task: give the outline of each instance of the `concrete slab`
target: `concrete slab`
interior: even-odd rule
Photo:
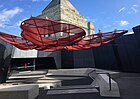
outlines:
[[[93,71],[96,71],[96,73],[104,73],[102,72],[106,73],[110,73],[111,77],[112,78],[116,78],[120,77],[120,72],[108,70],[93,68],[77,68],[75,69],[60,69],[52,70],[48,70],[48,73],[45,75],[58,75],[56,76],[61,75],[66,75],[64,76],[68,75],[71,76],[69,75],[74,76],[88,76],[89,73]]]
[[[36,78],[41,78],[46,76],[44,75],[33,75],[29,76],[11,76],[7,79],[23,79]]]
[[[47,76],[48,75],[65,75],[78,76],[87,76],[87,70],[90,70],[87,68],[81,68],[77,69],[62,69],[52,70],[48,70]]]
[[[100,95],[106,97],[120,97],[120,93],[119,88],[117,82],[116,82],[112,79],[110,80],[111,82],[111,87],[109,83],[109,77],[105,74],[98,74],[98,75],[95,79],[95,81],[97,85],[95,86],[99,86],[100,91]]]
[[[102,69],[98,69],[94,68],[96,71],[96,73],[109,73],[112,79],[113,77],[115,79],[120,77],[120,72],[116,71],[106,70]]]
[[[85,78],[87,76],[80,76],[82,77],[78,76],[80,77],[74,76],[48,76],[54,79],[63,80],[73,80]]]
[[[38,71],[28,71],[20,72],[17,74],[14,75],[22,76],[23,74],[23,76],[28,75],[43,75],[47,74],[47,70],[42,70]]]
[[[53,94],[55,95],[58,94],[56,95],[61,94],[71,94],[84,93],[97,93],[98,95],[98,90],[96,89],[91,89],[93,88],[89,89],[74,89],[60,90],[48,90],[46,94],[49,95],[53,95]]]
[[[39,90],[38,85],[0,85],[0,99],[32,99],[36,98],[39,94]]]

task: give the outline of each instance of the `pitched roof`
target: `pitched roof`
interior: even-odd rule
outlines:
[[[43,11],[47,10],[55,6],[59,5],[64,6],[68,8],[73,9],[77,11],[73,5],[68,1],[70,0],[52,0],[48,5]]]
[[[53,7],[60,4],[61,2],[61,0],[52,0],[48,5],[43,11]]]

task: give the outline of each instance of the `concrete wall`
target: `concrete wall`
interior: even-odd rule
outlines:
[[[59,69],[61,68],[61,51],[52,52],[48,52],[38,51],[38,55],[36,56],[41,57],[53,57],[54,59],[56,64],[56,68]]]
[[[74,68],[84,68],[89,67],[90,68],[95,67],[94,55],[93,54],[92,49],[87,50],[75,51],[74,52]]]
[[[130,35],[126,35],[122,36],[114,41],[110,43],[100,47],[82,51],[63,51],[62,54],[62,64],[63,64],[62,68],[79,68],[94,67],[104,69],[114,70],[118,70],[128,72],[140,72],[140,26],[136,26],[138,27],[134,27],[133,29],[135,33]]]
[[[12,58],[37,58],[37,50],[28,50],[24,51],[26,50],[21,50],[15,47],[13,49]]]
[[[118,43],[118,50],[121,62],[121,70],[124,71],[128,71],[132,72],[130,71],[136,72],[140,72],[140,66],[139,68],[140,63],[139,58],[140,60],[140,47],[139,47],[137,42],[136,39],[136,35],[134,34],[135,35],[130,35],[124,36],[124,37],[117,40],[116,41],[117,45]],[[139,38],[140,40],[140,37]]]
[[[62,54],[62,58],[61,56],[62,60],[62,68],[66,68],[64,69],[71,68],[84,68],[95,67],[94,61],[94,57],[92,51],[92,49],[90,49],[88,50],[74,51],[69,51],[63,50],[61,54]]]
[[[139,26],[133,27],[133,31],[135,32],[135,36],[139,47],[140,47],[140,24]]]
[[[74,68],[74,57],[73,53],[74,55],[73,51],[62,50],[61,53],[61,58],[62,68],[67,69]]]
[[[108,44],[101,47],[91,49],[93,50],[93,52],[95,60],[95,67],[103,69],[110,69],[115,70],[113,69],[118,69],[118,68],[115,55],[114,50],[111,43]]]
[[[93,51],[95,59],[95,66],[98,68],[107,69],[116,70],[127,71],[140,72],[140,67],[139,69],[140,61],[139,62],[140,54],[140,47],[139,47],[137,42],[136,40],[136,36],[135,34],[133,35],[128,35],[122,36],[122,37],[115,40],[115,41],[101,47],[93,49]]]
[[[13,46],[1,40],[0,41],[0,83],[2,83],[6,81],[8,70],[10,66],[11,58],[12,50]]]

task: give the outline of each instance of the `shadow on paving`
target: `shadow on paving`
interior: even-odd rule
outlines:
[[[91,84],[93,80],[89,77],[85,77],[83,78],[72,80],[66,80],[62,81],[62,86],[66,86],[77,85],[90,85]]]
[[[140,73],[121,73],[121,78],[114,79],[118,82],[120,88],[121,98],[103,98],[103,97],[100,99],[140,99]]]

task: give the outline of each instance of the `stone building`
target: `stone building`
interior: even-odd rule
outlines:
[[[81,27],[86,31],[87,35],[95,33],[94,32],[94,26],[92,22],[86,22],[84,16],[80,15],[80,14],[76,9],[69,1],[70,0],[52,0],[50,3],[42,12],[38,17],[44,18],[48,18],[54,20],[62,22],[71,23]]]

